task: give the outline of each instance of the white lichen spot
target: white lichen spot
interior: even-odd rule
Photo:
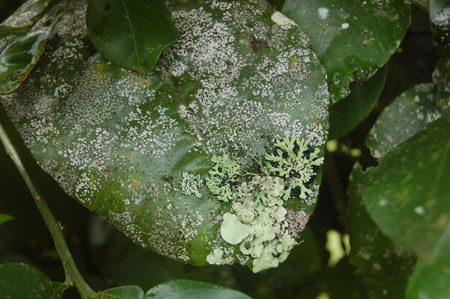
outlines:
[[[297,24],[292,20],[287,17],[283,14],[277,11],[271,15],[271,17],[272,21],[281,26],[290,26],[292,25],[297,26]]]
[[[328,18],[329,14],[329,9],[324,7],[320,7],[319,9],[318,7],[318,15],[321,20],[326,20]]]
[[[417,206],[414,208],[414,212],[419,215],[422,216],[426,214],[426,210],[425,207],[420,205],[421,206]]]

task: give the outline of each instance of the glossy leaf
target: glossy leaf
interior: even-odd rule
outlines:
[[[165,6],[165,2],[161,0],[102,0],[98,1],[90,1],[87,12],[86,23],[90,38],[96,48],[102,55],[106,59],[122,67],[142,72],[147,72],[151,71],[158,60],[162,50],[177,39],[178,33],[176,28],[173,24],[170,15]]]
[[[10,16],[1,24],[12,27],[29,27],[35,23],[42,15],[49,6],[52,0],[28,0],[21,6]]]
[[[365,81],[387,62],[400,44],[409,26],[410,20],[410,2],[401,0],[386,2],[371,0],[364,1],[360,0],[356,1],[350,0],[341,1],[325,0],[309,0],[305,1],[287,0],[283,8],[282,12],[297,23],[307,34],[310,38],[313,49],[318,55],[328,74],[328,81],[331,92],[332,104],[349,95],[349,84],[354,81],[359,82]]]
[[[358,162],[353,169],[348,189],[349,203],[349,214],[348,223],[351,245],[351,249],[349,258],[351,263],[355,266],[357,270],[356,274],[361,280],[367,291],[370,298],[404,298],[407,284],[416,263],[416,258],[410,253],[398,246],[383,234],[369,216],[361,200],[361,192],[366,186],[371,184],[373,179],[370,174],[362,172]]]
[[[211,298],[220,299],[248,299],[250,297],[240,292],[221,286],[208,283],[186,280],[175,280],[160,284],[152,288],[145,294],[145,298],[150,298],[161,299],[165,298],[182,299],[186,298],[199,299],[207,299]]]
[[[330,127],[329,138],[334,139],[342,137],[348,133],[364,120],[366,118],[376,105],[385,83],[387,72],[387,65],[376,72],[375,75],[366,82],[358,84],[353,82],[350,86],[351,92],[349,96],[330,107]]]
[[[298,26],[288,23],[265,2],[242,1],[219,5],[210,2],[203,4],[172,1],[169,6],[174,21],[180,33],[180,39],[168,47],[151,73],[143,74],[120,68],[92,52],[83,26],[86,3],[74,2],[74,9],[64,17],[56,31],[58,38],[44,54],[37,68],[19,91],[0,100],[39,164],[58,181],[64,190],[90,209],[102,215],[137,243],[173,259],[196,265],[239,263],[253,267],[252,259],[241,251],[240,245],[232,245],[223,240],[220,231],[223,215],[233,211],[232,202],[221,202],[206,186],[205,181],[218,157],[226,154],[242,166],[242,184],[261,170],[266,154],[277,155],[275,141],[292,136],[308,141],[308,146],[320,162],[326,137],[328,96],[324,70],[309,46],[308,39]],[[320,167],[313,167],[303,198],[293,196],[283,204],[280,214],[288,222],[293,237],[299,237],[315,206],[320,179]],[[276,266],[280,258],[271,254],[271,265]]]
[[[7,26],[0,25],[0,39],[1,39],[10,35],[21,35],[27,33],[29,30],[30,29],[26,27],[24,28],[18,27],[20,28]]]
[[[0,224],[13,220],[14,218],[13,216],[6,214],[0,214]]]
[[[99,298],[108,298],[108,295],[113,297],[111,298],[114,298],[135,299],[140,299],[144,298],[144,292],[141,288],[141,287],[134,285],[127,285],[125,286],[121,286],[113,288],[103,291],[96,296]]]
[[[40,298],[44,299],[51,298],[62,298],[62,295],[66,287],[61,283],[53,282],[42,272],[36,268],[26,264],[20,263],[7,263],[3,264],[0,264],[0,293],[2,298]]]
[[[436,87],[431,83],[427,83],[418,85],[411,89],[403,93],[398,97],[381,114],[372,128],[366,141],[366,145],[370,148],[372,155],[376,158],[380,158],[401,143],[414,135],[434,120],[440,117],[442,113],[448,109],[448,99],[436,97]]]
[[[16,40],[7,47],[0,55],[0,94],[7,94],[12,92],[18,88],[23,83],[30,72],[35,66],[45,48],[45,45],[52,31],[52,27],[44,27]]]
[[[381,159],[378,167],[374,171],[373,183],[366,187],[363,192],[363,200],[371,216],[385,233],[403,246],[413,251],[420,256],[427,257],[432,257],[434,248],[450,220],[450,207],[444,199],[450,191],[450,186],[446,183],[450,164],[449,154],[450,150],[450,114],[443,116],[388,153]]]
[[[41,27],[31,30],[25,35],[11,41],[6,48],[4,48],[0,55],[0,94],[8,94],[14,91],[20,87],[36,65],[44,51],[46,43],[52,34],[55,27],[64,13],[67,6],[63,1],[61,4],[53,8],[48,17],[50,22],[53,23],[49,26]]]
[[[434,273],[435,277],[427,279],[423,284],[417,282],[408,288],[408,293],[413,292],[417,295],[424,291],[433,293],[435,298],[444,298],[449,295],[448,285],[444,283],[448,274],[445,269],[450,268],[450,264],[445,264],[448,260],[442,253],[443,248],[448,248],[448,233],[450,225],[450,207],[447,200],[450,189],[448,182],[450,163],[450,114],[447,113],[435,121],[388,153],[381,159],[378,167],[371,171],[373,178],[372,183],[365,188],[362,193],[363,200],[370,215],[384,233],[398,244],[415,253],[419,258],[419,264],[413,277],[420,277],[426,273],[430,274]]]

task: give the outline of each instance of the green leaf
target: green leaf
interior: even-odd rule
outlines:
[[[113,298],[140,299],[144,298],[144,292],[141,287],[134,285],[128,285],[124,286],[121,286],[113,288],[103,291],[97,295],[97,298]]]
[[[435,47],[440,55],[446,56],[450,56],[450,0],[429,0],[429,15],[431,23],[431,28],[433,35],[433,42]]]
[[[387,72],[387,65],[386,65],[375,73],[375,75],[366,82],[357,84],[358,83],[351,83],[350,88],[351,92],[349,96],[330,107],[330,127],[329,138],[334,139],[342,137],[348,133],[362,122],[369,114],[376,105],[379,97],[380,96],[385,84]]]
[[[11,43],[0,55],[0,70],[3,70],[0,74],[0,94],[8,94],[20,87],[28,75],[35,66],[45,48],[45,45],[52,32],[52,27],[43,27],[20,38]]]
[[[26,28],[20,27],[13,27],[0,25],[0,39],[10,35],[22,35],[28,32],[29,30],[29,28],[25,27]]]
[[[434,120],[440,117],[442,113],[448,109],[448,99],[436,97],[436,86],[430,83],[418,85],[411,89],[403,93],[395,99],[393,103],[388,106],[379,117],[370,132],[365,144],[370,148],[372,155],[376,158],[380,158],[401,143],[414,135]]]
[[[178,33],[176,28],[173,24],[169,13],[165,5],[165,1],[159,0],[145,1],[147,0],[101,0],[99,1],[90,1],[87,12],[86,19],[86,23],[90,38],[95,47],[102,55],[106,59],[122,67],[142,72],[150,72],[158,60],[162,50],[172,43],[177,39]]]
[[[434,257],[430,260],[421,260],[418,264],[413,274],[410,279],[408,286],[407,293],[407,298],[448,298],[450,295],[450,277],[449,273],[450,265],[450,226],[447,226],[447,228],[436,246]]]
[[[171,298],[175,299],[179,298],[206,299],[212,298],[219,299],[248,299],[250,297],[240,292],[221,286],[208,283],[186,280],[174,280],[159,284],[151,289],[145,294],[145,298]]]
[[[0,214],[0,224],[13,220],[14,218],[13,216],[6,214]]]
[[[66,287],[61,283],[57,282],[53,282],[42,272],[36,268],[26,264],[20,263],[6,263],[4,264],[0,264],[0,293],[3,298],[41,298],[45,299],[50,298],[62,298],[62,295]]]
[[[332,104],[349,95],[349,84],[354,81],[359,82],[365,81],[387,62],[399,45],[405,35],[410,23],[410,2],[401,0],[392,1],[388,3],[372,0],[359,1],[347,0],[336,1],[330,0],[307,0],[303,1],[287,0],[283,8],[282,12],[297,23],[307,34],[310,38],[313,49],[318,55],[328,74],[328,81],[331,92]]]
[[[405,292],[409,277],[413,271],[416,263],[416,258],[387,238],[378,228],[369,216],[365,208],[361,199],[361,192],[366,186],[371,184],[373,180],[372,176],[368,173],[362,172],[358,163],[357,163],[352,171],[348,188],[349,204],[349,213],[348,224],[351,244],[350,261],[357,269],[356,275],[361,278],[362,283],[366,288],[370,298],[405,298]]]
[[[450,165],[450,112],[435,121],[388,153],[381,159],[378,167],[370,171],[373,178],[373,182],[363,190],[362,197],[369,214],[383,232],[398,244],[415,253],[419,258],[419,265],[413,277],[421,277],[425,273],[437,275],[424,282],[418,290],[417,282],[408,288],[408,293],[412,292],[418,294],[422,293],[422,288],[428,292],[432,289],[436,299],[450,296],[448,286],[445,282],[450,264],[446,264],[449,260],[441,253],[444,248],[448,248],[448,233],[450,225],[450,207],[446,199],[450,191],[448,180]]]
[[[384,232],[398,243],[414,252],[419,256],[426,257],[432,257],[434,248],[450,220],[450,207],[445,200],[450,191],[450,186],[446,183],[450,167],[450,117],[448,113],[443,116],[388,153],[381,159],[378,167],[373,170],[374,174],[373,182],[363,190],[363,200],[371,216]]]
[[[64,13],[67,7],[67,3],[62,2],[61,5],[56,6],[52,9],[47,17],[52,24],[49,26],[34,28],[25,35],[14,40],[0,53],[0,94],[8,94],[18,89],[22,84],[36,65],[44,51],[46,43],[52,34],[55,27]]]
[[[29,27],[35,23],[43,14],[48,7],[52,0],[29,0],[22,5],[10,16],[1,24],[12,27]]]
[[[84,25],[85,3],[74,1],[74,9],[63,18],[55,33],[38,66],[20,90],[0,99],[9,116],[40,165],[55,178],[64,190],[85,206],[103,216],[137,243],[173,259],[196,265],[239,263],[253,268],[254,257],[245,252],[245,243],[233,245],[222,239],[221,227],[225,213],[237,213],[239,205],[222,201],[206,186],[206,179],[220,172],[217,161],[228,161],[227,168],[233,177],[216,188],[229,187],[233,196],[258,196],[258,207],[269,201],[267,221],[276,220],[275,229],[284,236],[282,245],[275,237],[266,242],[266,260],[260,261],[259,269],[275,267],[286,258],[295,238],[299,239],[316,203],[320,181],[320,168],[327,131],[328,95],[325,72],[309,45],[308,39],[298,26],[282,22],[278,23],[280,15],[264,2],[240,1],[221,5],[174,1],[168,4],[181,38],[166,48],[161,59],[150,73],[143,74],[118,67],[92,52]],[[292,172],[297,176],[295,180],[268,169],[266,155],[278,160],[271,168],[293,167]],[[258,214],[257,220],[246,223],[263,236],[265,227],[258,222],[265,219]],[[292,159],[283,158],[283,151],[291,153]],[[300,174],[298,168],[306,163],[308,167]],[[283,223],[288,223],[289,230],[281,231]],[[278,250],[285,254],[271,254]],[[294,181],[299,187],[291,187]]]

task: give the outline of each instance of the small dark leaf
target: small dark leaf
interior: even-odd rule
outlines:
[[[240,292],[221,286],[208,283],[186,280],[174,280],[159,284],[151,289],[145,294],[145,298],[166,299],[164,298],[179,299],[189,298],[194,299],[208,299],[212,298],[217,299],[249,299],[250,297]]]
[[[148,72],[152,70],[158,59],[163,49],[176,40],[178,35],[178,31],[173,24],[169,13],[165,6],[164,1],[160,0],[101,0],[97,1],[90,1],[87,11],[86,18],[86,23],[89,36],[95,47],[106,59],[122,67],[142,72]]]
[[[399,46],[409,26],[410,20],[410,2],[401,0],[387,2],[371,0],[363,1],[346,0],[342,1],[324,0],[287,0],[283,8],[283,13],[296,22],[310,37],[313,50],[317,53],[328,74],[328,80],[331,92],[332,103],[336,102],[349,94],[349,84],[353,81],[361,82],[367,80],[376,70],[384,65]]]
[[[13,220],[14,218],[13,216],[6,214],[0,214],[0,224],[5,223],[5,222]]]
[[[57,282],[53,282],[42,272],[36,268],[26,264],[20,263],[6,263],[0,265],[0,297],[5,299],[12,298],[10,299],[21,298],[32,298],[36,299],[41,298],[45,299],[52,298],[61,298],[63,293],[66,288],[62,283]]]
[[[356,275],[361,278],[361,282],[366,288],[370,298],[404,298],[405,292],[409,277],[413,271],[414,266],[416,262],[416,258],[405,250],[396,245],[384,235],[370,218],[361,200],[361,190],[372,182],[372,175],[361,171],[359,164],[356,164],[350,176],[350,183],[348,188],[349,204],[349,230],[351,246],[351,250],[349,258],[351,263],[357,268]]]
[[[144,297],[144,292],[139,286],[133,285],[128,285],[126,286],[121,286],[109,289],[102,292],[98,294],[97,298],[116,298],[135,299],[140,299]]]
[[[386,66],[376,72],[375,75],[366,82],[359,84],[355,82],[350,85],[351,92],[349,96],[330,107],[330,127],[329,138],[331,139],[340,138],[348,133],[364,120],[376,105],[378,99],[383,89],[385,83],[387,72],[387,66]]]

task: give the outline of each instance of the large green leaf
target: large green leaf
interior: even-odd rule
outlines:
[[[361,82],[366,80],[385,64],[400,44],[409,26],[410,20],[410,2],[401,0],[390,1],[360,0],[343,0],[339,1],[329,0],[287,0],[283,8],[283,13],[300,25],[310,38],[313,49],[318,55],[328,74],[328,82],[330,87],[332,104],[349,95],[349,84],[354,81]]]
[[[44,19],[44,21],[37,25],[25,35],[12,40],[3,50],[0,55],[0,94],[8,94],[14,91],[20,87],[36,65],[44,51],[47,42],[52,34],[55,27],[67,9],[68,2],[63,2],[59,5],[55,6]],[[4,32],[10,32],[9,28],[3,28]],[[51,24],[50,26],[41,26],[47,22]],[[16,33],[23,33],[20,29]]]
[[[415,284],[409,288],[408,293],[415,292],[417,299],[422,290],[431,293],[436,298],[443,298],[450,295],[446,282],[450,265],[445,263],[450,260],[441,252],[448,247],[448,233],[450,225],[450,206],[447,201],[450,190],[448,180],[450,165],[450,112],[446,114],[430,124],[413,136],[389,152],[381,159],[378,167],[370,172],[373,180],[362,192],[362,197],[368,212],[383,232],[398,244],[415,253],[420,259],[418,267],[412,277],[416,277]],[[435,277],[421,283],[418,290],[417,277],[422,277],[426,273],[434,273]]]
[[[364,120],[376,105],[385,83],[387,72],[387,65],[381,69],[371,78],[367,82],[356,84],[358,83],[351,83],[350,88],[351,92],[349,96],[330,107],[330,127],[329,138],[333,139],[342,137],[348,133]]]
[[[404,298],[405,292],[409,277],[413,271],[416,262],[416,258],[405,250],[398,246],[384,235],[370,218],[361,200],[361,192],[365,187],[371,183],[373,179],[371,175],[361,171],[359,164],[357,162],[351,174],[348,190],[349,202],[349,222],[348,224],[351,244],[350,261],[357,269],[357,274],[366,288],[370,298]]]
[[[174,1],[168,4],[181,38],[167,48],[151,73],[143,74],[121,68],[104,60],[98,53],[92,53],[84,26],[85,2],[79,0],[58,25],[55,34],[59,38],[51,40],[38,66],[22,88],[0,100],[39,164],[56,179],[63,189],[87,207],[103,216],[139,244],[169,257],[196,265],[241,263],[249,265],[256,272],[276,265],[287,257],[295,238],[299,238],[315,206],[320,179],[320,167],[327,128],[328,94],[324,70],[309,46],[308,39],[301,29],[263,1],[244,1],[222,4],[207,1],[203,4]],[[248,250],[264,249],[251,258]],[[234,232],[242,238],[229,242]],[[256,242],[268,237],[264,244]],[[275,234],[264,229],[274,229]]]
[[[163,0],[101,0],[97,1],[90,1],[87,11],[86,23],[90,38],[97,50],[101,53],[103,57],[120,66],[142,72],[147,72],[151,71],[158,60],[163,49],[176,40],[178,33],[176,28],[173,24],[168,11]]]
[[[42,272],[36,268],[26,264],[20,263],[7,263],[3,264],[0,264],[0,293],[2,298],[40,298],[44,299],[51,298],[61,298],[66,287],[61,283],[57,282],[53,282]]]
[[[186,280],[174,280],[157,285],[151,289],[145,294],[145,298],[150,298],[161,299],[165,298],[182,299],[186,298],[199,299],[207,299],[211,298],[220,299],[249,299],[250,297],[240,292],[224,287],[217,285],[201,282]]]

